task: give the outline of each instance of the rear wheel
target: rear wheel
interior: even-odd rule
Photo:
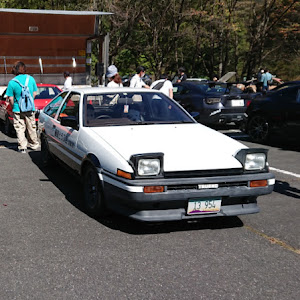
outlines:
[[[54,164],[54,158],[49,149],[48,143],[45,138],[46,137],[41,137],[41,158],[42,164],[44,167],[48,167]]]
[[[106,215],[106,209],[104,201],[103,193],[101,185],[98,174],[96,170],[93,166],[89,165],[86,169],[84,173],[83,182],[83,187],[84,205],[86,210],[88,214],[94,217],[97,217]]]
[[[248,133],[251,139],[256,142],[264,142],[269,139],[270,131],[271,127],[269,121],[264,116],[260,115],[256,115],[251,118],[249,122],[247,127],[248,131]]]

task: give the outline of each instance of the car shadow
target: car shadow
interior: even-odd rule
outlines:
[[[276,192],[292,198],[299,199],[300,199],[300,189],[292,187],[291,187],[289,183],[284,181],[276,180],[276,182],[274,188],[274,192]]]
[[[140,222],[117,214],[111,213],[108,216],[94,219],[103,225],[111,229],[116,230],[135,235],[168,233],[179,231],[204,230],[211,230],[241,227],[243,226],[243,222],[237,217],[222,217],[206,218],[198,220],[188,221],[161,222],[157,223]],[[66,168],[60,164],[56,164],[52,167],[46,168],[42,166],[41,162],[40,151],[28,152],[32,160],[45,175],[48,179],[46,180],[51,182],[64,194],[67,201],[82,212],[86,214],[81,201],[81,189],[80,178],[71,172]],[[45,179],[40,180],[45,181]]]
[[[126,217],[114,214],[108,217],[97,219],[100,223],[111,229],[134,235],[159,234],[163,234],[167,233],[183,231],[206,230],[213,230],[230,228],[243,227],[243,223],[240,218],[236,217],[222,217],[206,218],[190,221],[185,220],[181,221],[155,222],[156,223],[141,222],[127,218]]]

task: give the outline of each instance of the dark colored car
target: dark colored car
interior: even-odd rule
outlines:
[[[36,111],[36,122],[38,119],[38,115],[39,111],[43,108],[57,95],[61,92],[61,89],[55,85],[51,84],[47,84],[37,83],[38,91],[36,96],[34,100]],[[12,108],[6,95],[6,89],[0,97],[0,119],[4,124],[4,133],[9,135],[14,132],[13,123],[13,115]]]
[[[253,100],[246,111],[247,117],[245,128],[251,139],[256,142],[265,142],[272,134],[286,131],[295,132],[299,135],[300,130],[300,81],[294,81],[285,83],[268,92],[264,95],[262,95]]]
[[[196,119],[198,122],[209,125],[214,124],[224,124],[234,122],[239,125],[246,117],[245,112],[252,99],[258,95],[255,93],[245,93],[240,89],[231,83],[213,82],[187,81],[179,83],[175,83],[173,91],[175,100],[183,106],[188,112],[193,114],[196,112],[200,113]]]

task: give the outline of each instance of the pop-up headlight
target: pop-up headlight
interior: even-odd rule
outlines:
[[[266,149],[253,148],[248,149],[242,149],[236,154],[235,158],[239,161],[240,161],[243,166],[245,171],[254,172],[260,171],[264,172],[268,172],[267,155],[268,150]]]
[[[163,171],[163,153],[146,153],[148,154],[143,154],[133,155],[130,159],[135,171],[135,176],[140,177],[149,177],[162,175]]]
[[[160,160],[158,159],[140,159],[138,162],[138,175],[141,176],[147,176],[158,175],[160,172]]]
[[[245,164],[244,168],[246,169],[244,170],[262,170],[265,168],[266,160],[266,154],[264,153],[251,153],[246,155]]]

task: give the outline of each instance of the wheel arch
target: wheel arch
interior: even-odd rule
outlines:
[[[80,170],[80,174],[82,177],[87,167],[92,165],[94,167],[98,170],[101,169],[101,164],[99,160],[96,155],[92,154],[94,153],[90,153],[86,155],[82,162]]]

